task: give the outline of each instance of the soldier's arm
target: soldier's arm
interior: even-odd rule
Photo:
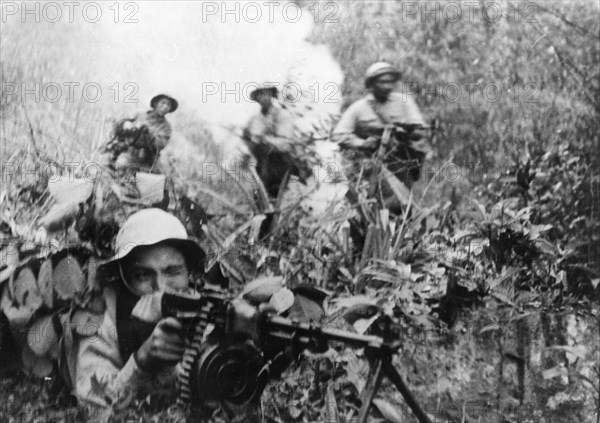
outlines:
[[[156,148],[160,151],[166,147],[170,139],[172,134],[172,130],[170,124],[166,121],[158,125],[155,125],[151,130],[154,136],[155,140],[155,144]]]
[[[76,397],[81,401],[102,406],[107,406],[116,402],[121,398],[125,398],[129,393],[133,393],[150,381],[150,375],[140,369],[132,355],[124,365],[121,361],[116,328],[114,304],[107,300],[108,305],[104,318],[96,334],[79,338],[75,345],[77,350],[75,368],[72,377]]]
[[[422,125],[408,124],[397,124],[396,129],[396,139],[403,141],[418,141],[422,139],[425,135],[425,129]]]
[[[417,104],[412,95],[407,95],[405,99],[408,116],[405,117],[407,124],[404,128],[407,133],[407,139],[410,141],[418,141],[422,140],[425,136],[425,127],[427,126],[424,118]]]
[[[295,132],[294,117],[290,112],[285,109],[279,109],[277,119],[276,131],[276,136],[291,140],[295,137],[294,130]]]
[[[261,143],[263,134],[262,133],[264,129],[260,124],[259,120],[257,116],[252,116],[243,131],[243,138],[251,149],[251,144],[257,144]]]
[[[357,135],[358,129],[357,124],[358,112],[355,103],[351,106],[343,113],[332,134],[332,140],[344,149],[363,148],[371,148],[375,147],[373,140],[366,136],[366,139],[362,138]]]

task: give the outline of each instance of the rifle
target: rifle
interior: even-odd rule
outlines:
[[[431,423],[430,419],[414,398],[392,363],[392,357],[401,345],[399,341],[391,339],[390,320],[384,319],[384,329],[378,335],[361,335],[350,332],[327,328],[312,322],[304,322],[279,316],[270,310],[262,309],[241,298],[233,298],[223,291],[212,289],[204,289],[197,295],[165,293],[161,301],[162,315],[177,317],[186,327],[186,348],[181,364],[178,401],[179,406],[200,410],[207,405],[223,401],[240,408],[257,402],[269,380],[276,378],[305,350],[324,352],[329,342],[340,342],[353,347],[363,348],[371,364],[366,385],[361,394],[362,405],[356,423],[367,422],[369,408],[385,374],[398,389],[420,423]],[[209,335],[204,335],[209,324],[213,328]]]
[[[392,123],[382,126],[372,126],[370,125],[357,127],[353,134],[361,138],[365,139],[369,137],[378,137],[380,140],[384,138],[386,131],[389,131],[390,140],[393,136],[400,143],[408,144],[410,135],[419,130],[429,130],[433,129],[432,127],[419,124],[397,123]]]

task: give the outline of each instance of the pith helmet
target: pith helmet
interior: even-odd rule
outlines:
[[[166,99],[170,101],[171,103],[171,108],[170,112],[174,112],[178,107],[178,101],[174,98],[166,94],[159,94],[152,98],[150,104],[151,108],[155,108],[155,105],[162,99]]]
[[[204,251],[194,240],[188,237],[185,227],[176,217],[158,208],[149,208],[138,211],[128,218],[120,229],[116,237],[116,254],[106,261],[104,265],[116,264],[127,256],[137,247],[154,245],[163,242],[168,242],[183,253],[189,266],[202,270],[205,256]]]
[[[371,65],[367,70],[365,74],[365,84],[368,88],[375,79],[383,75],[388,74],[393,75],[398,81],[402,75],[399,70],[389,63],[385,62],[378,62]]]
[[[279,92],[278,88],[276,86],[270,85],[266,85],[258,87],[251,92],[250,95],[251,100],[256,101],[260,92],[266,91],[269,91],[272,97],[277,97]]]

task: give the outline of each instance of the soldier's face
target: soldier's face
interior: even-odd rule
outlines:
[[[261,90],[257,96],[257,102],[263,107],[267,107],[272,103],[273,99],[272,93],[270,91],[266,90]]]
[[[157,245],[140,247],[131,253],[131,258],[128,257],[124,265],[124,274],[131,289],[138,295],[142,295],[157,291],[168,290],[181,290],[188,287],[189,273],[183,253],[174,247],[167,244],[159,244]]]
[[[373,93],[376,97],[381,98],[387,98],[394,88],[398,79],[394,75],[388,74],[384,74],[373,81],[372,87]]]
[[[171,101],[167,99],[163,98],[156,103],[155,109],[156,113],[162,116],[170,112],[171,108]]]

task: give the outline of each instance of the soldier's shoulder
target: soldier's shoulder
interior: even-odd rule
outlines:
[[[369,100],[368,96],[364,96],[350,104],[351,105],[347,108],[346,113],[353,113],[355,112],[363,109],[369,107]]]
[[[412,93],[406,92],[394,92],[390,93],[390,99],[394,101],[414,101],[414,96]]]

